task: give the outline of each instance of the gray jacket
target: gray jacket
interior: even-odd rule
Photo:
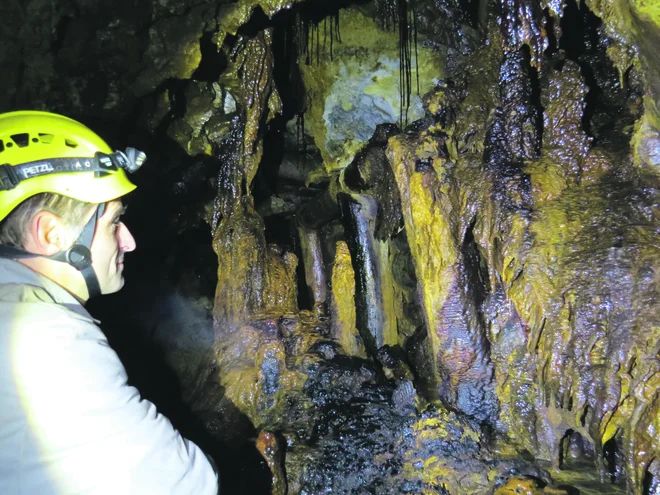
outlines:
[[[0,259],[0,494],[33,494],[150,494],[213,495],[217,493],[217,476],[202,451],[193,443],[183,438],[149,401],[143,400],[136,389],[128,385],[125,369],[95,321],[75,298],[58,285],[15,261]]]

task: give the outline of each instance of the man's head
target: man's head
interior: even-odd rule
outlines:
[[[42,193],[23,202],[0,225],[0,244],[17,247],[31,253],[43,255],[35,258],[24,259],[23,263],[54,280],[83,301],[88,299],[89,295],[82,276],[73,266],[45,258],[68,250],[82,232],[84,227],[100,206],[75,200],[52,193]],[[90,249],[93,269],[97,277],[102,294],[110,294],[121,289],[124,281],[122,277],[124,254],[134,250],[136,246],[134,239],[126,226],[122,223],[120,218],[125,209],[120,200],[114,200],[104,204],[104,212],[97,221]]]
[[[81,124],[66,117],[43,112],[14,112],[0,115],[0,256],[14,258],[56,282],[83,301],[98,293],[112,293],[123,286],[123,254],[136,248],[134,239],[120,220],[124,208],[119,198],[136,188],[127,178],[124,170],[134,171],[143,163],[145,155],[133,149],[114,153],[100,137]]]
[[[91,249],[94,270],[97,274],[102,294],[108,294],[118,291],[123,287],[124,281],[122,274],[124,265],[124,254],[132,251],[137,247],[132,235],[120,218],[125,209],[120,200],[114,200],[106,204],[105,213],[99,218]]]

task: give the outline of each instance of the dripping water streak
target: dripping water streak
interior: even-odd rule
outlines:
[[[417,15],[416,7],[414,2],[415,0],[411,0],[411,9],[413,36],[412,42],[414,47],[415,59],[415,68],[417,95],[420,96],[421,90],[420,92],[419,71],[418,42]]]
[[[418,95],[420,94],[418,46],[418,37],[416,11],[414,0],[377,0],[377,9],[381,26],[385,31],[398,28],[399,40],[400,78],[399,84],[400,90],[400,106],[399,125],[403,127],[408,124],[408,115],[412,99],[413,83],[412,77],[413,59],[415,66],[415,85]]]
[[[312,65],[315,57],[317,66],[321,63],[321,55],[328,53],[328,37],[329,39],[329,51],[330,59],[333,60],[334,41],[341,42],[339,18],[339,11],[334,15],[323,17],[323,27],[321,32],[321,20],[315,20],[307,15],[304,10],[298,10],[295,15],[295,21],[291,31],[292,44],[295,55],[292,59],[292,64],[299,66],[303,60],[306,65]],[[309,105],[307,93],[303,100],[299,101],[299,105],[296,112],[296,138],[299,151],[304,151],[306,147],[304,128],[305,114]],[[304,87],[298,87],[296,93],[304,94]],[[323,41],[320,40],[323,33]],[[292,66],[292,73],[295,68]]]

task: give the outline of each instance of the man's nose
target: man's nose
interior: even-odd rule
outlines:
[[[117,236],[118,236],[119,246],[122,252],[130,252],[136,250],[136,243],[134,237],[124,223],[120,222],[118,225]]]

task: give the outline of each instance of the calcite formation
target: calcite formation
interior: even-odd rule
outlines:
[[[465,67],[480,67],[473,73],[457,73],[425,97],[426,118],[403,133],[367,145],[344,171],[329,197],[340,205],[324,222],[340,217],[347,240],[334,246],[332,333],[339,347],[314,347],[320,368],[293,366],[283,332],[285,360],[299,375],[300,394],[286,404],[305,402],[318,428],[316,446],[312,450],[310,433],[291,432],[286,463],[290,490],[297,493],[354,493],[358,486],[381,493],[434,490],[449,493],[562,493],[547,474],[533,474],[533,465],[522,460],[528,454],[557,468],[566,467],[573,449],[614,478],[625,475],[630,493],[642,493],[653,479],[652,463],[658,450],[656,430],[658,407],[654,378],[658,372],[654,276],[657,253],[650,237],[657,227],[657,196],[645,185],[656,179],[635,167],[619,148],[596,144],[584,131],[587,87],[577,65],[560,53],[543,62],[546,41],[538,27],[538,12],[528,17],[524,8],[491,37],[491,44],[465,61]],[[506,465],[506,456],[485,450],[493,438],[507,438],[523,476],[505,477],[497,484],[479,462],[483,455]],[[473,433],[453,437],[453,447],[445,452],[438,443],[452,422],[438,403],[456,410],[466,421],[474,421]],[[339,366],[350,354],[375,363],[392,385],[376,385],[381,379]],[[393,290],[394,300],[415,300],[422,333],[405,330],[413,316],[395,302],[388,311],[384,292]],[[400,226],[375,233],[379,215],[393,210],[402,216]],[[379,435],[369,437],[370,464],[360,455],[361,433],[378,423]],[[394,271],[394,256],[401,248],[399,228],[404,228],[408,263]],[[387,171],[368,178],[379,162],[375,150],[386,150]],[[319,391],[325,366],[342,370],[343,382],[334,375]],[[367,387],[381,387],[380,395],[358,400]],[[387,315],[392,315],[398,337],[388,337]],[[376,185],[388,180],[397,188],[394,204],[389,189]],[[398,281],[404,278],[416,289],[412,297]],[[355,347],[355,327],[364,343],[364,351]],[[263,415],[252,408],[253,422],[263,424]],[[456,473],[463,472],[472,481],[455,482]],[[393,443],[396,449],[380,452],[380,445]],[[479,425],[490,425],[491,434],[479,433]],[[286,433],[293,429],[279,420],[275,423]],[[370,404],[358,414],[353,403]],[[532,43],[531,59],[521,47]],[[353,293],[357,312],[348,311]],[[408,421],[395,418],[417,418],[410,431]],[[354,270],[346,271],[347,254]],[[377,414],[368,409],[384,403]],[[461,458],[462,472],[452,463]],[[532,65],[541,70],[534,80]],[[401,438],[415,439],[409,446]]]

